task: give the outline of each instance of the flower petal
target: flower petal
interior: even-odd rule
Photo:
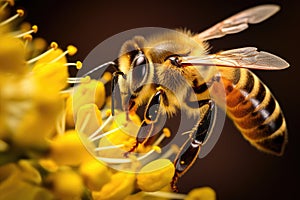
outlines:
[[[135,177],[134,174],[120,172],[116,172],[111,178],[111,181],[102,187],[102,189],[98,192],[93,192],[92,194],[94,199],[97,200],[122,200],[127,196],[133,192],[134,186]]]
[[[166,159],[158,159],[149,163],[142,168],[137,176],[137,183],[140,189],[144,190],[142,191],[152,192],[160,190],[171,182],[174,174],[175,173],[175,169],[173,164],[170,160]]]
[[[203,187],[201,188],[197,188],[190,191],[185,199],[186,200],[215,200],[216,198],[216,194],[214,190],[212,188],[208,187]]]

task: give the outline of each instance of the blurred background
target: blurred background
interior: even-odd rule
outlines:
[[[232,0],[226,1],[216,0],[203,2],[194,0],[170,1],[155,0],[141,1],[118,1],[108,0],[104,1],[94,0],[85,1],[57,0],[16,0],[16,8],[24,8],[27,16],[25,20],[37,25],[40,29],[36,36],[43,36],[48,42],[55,41],[64,49],[69,43],[78,46],[79,52],[68,60],[84,60],[91,50],[107,38],[126,30],[134,28],[151,26],[169,28],[181,28],[185,27],[195,32],[202,31],[229,16],[247,8],[261,4],[272,3],[281,5],[281,11],[268,20],[260,24],[250,26],[247,30],[241,33],[210,41],[212,52],[228,49],[249,46],[254,46],[262,50],[274,53],[285,59],[290,63],[291,67],[281,71],[259,71],[255,72],[271,90],[279,102],[286,118],[289,131],[289,140],[285,154],[281,157],[276,157],[259,152],[245,141],[230,120],[226,120],[223,133],[212,151],[204,159],[198,159],[191,169],[180,180],[179,187],[180,191],[186,193],[196,187],[209,186],[215,189],[219,200],[254,200],[270,199],[274,200],[285,199],[300,199],[297,185],[300,178],[299,156],[296,152],[300,141],[299,133],[300,127],[299,118],[300,104],[298,83],[300,72],[299,46],[299,3],[295,0],[284,1],[274,0],[265,1],[251,0]]]

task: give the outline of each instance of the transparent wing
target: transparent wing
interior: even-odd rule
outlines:
[[[228,34],[231,34],[240,32],[248,28],[248,24],[253,24],[260,23],[274,14],[279,11],[280,7],[277,5],[269,4],[265,4],[267,5],[262,5],[251,8],[238,13],[230,17],[199,34],[194,37],[196,37],[200,38],[202,40],[208,40],[222,37]]]
[[[280,70],[289,67],[289,65],[286,61],[279,57],[270,53],[262,51],[258,52],[256,47],[245,47],[241,48],[224,51],[214,54],[207,55],[199,57],[187,56],[189,57],[183,57],[181,64],[184,65],[188,65],[193,64],[191,65],[212,66],[228,67],[243,68],[256,69],[265,70]]]

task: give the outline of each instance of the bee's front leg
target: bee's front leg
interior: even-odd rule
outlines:
[[[206,140],[211,129],[210,124],[212,118],[212,114],[214,109],[214,104],[212,100],[201,100],[203,101],[199,101],[199,105],[208,105],[209,107],[207,111],[204,115],[198,122],[194,129],[193,129],[191,134],[189,138],[185,143],[178,154],[177,154],[176,158],[174,162],[175,169],[175,173],[172,180],[171,185],[173,191],[178,191],[177,184],[178,178],[181,176],[192,166],[196,159],[199,154],[202,145]]]
[[[163,101],[164,100],[161,99],[165,97],[164,92],[159,86],[156,93],[151,97],[151,98],[148,103],[144,113],[144,119],[136,137],[136,141],[134,146],[127,152],[123,156],[127,157],[129,153],[133,152],[138,146],[140,144],[144,143],[154,134],[153,129],[154,129],[154,125],[157,121],[160,115],[161,111],[161,105]]]

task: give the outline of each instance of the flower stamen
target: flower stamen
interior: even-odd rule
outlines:
[[[14,2],[12,1],[4,1],[6,2],[1,6],[0,11],[0,12],[4,10],[10,3],[11,5],[11,2],[14,4]]]
[[[160,154],[162,151],[160,147],[158,146],[153,146],[152,149],[156,152]]]
[[[102,147],[98,147],[93,150],[95,151],[101,151],[110,149],[114,149],[121,148],[125,146],[124,144],[120,144],[118,145],[106,146]]]
[[[157,192],[144,192],[145,195],[147,195],[151,196],[164,198],[171,199],[181,199],[179,200],[183,199],[182,200],[186,198],[187,196],[186,194],[174,193],[159,191],[155,191]]]
[[[71,94],[75,91],[74,90],[72,87],[64,90],[62,90],[58,93],[63,94]]]
[[[153,146],[158,146],[163,140],[163,139],[167,137],[167,138],[171,136],[171,133],[169,129],[168,128],[164,128],[163,130],[163,134],[160,135],[158,139],[154,142]]]
[[[24,45],[25,49],[26,48],[29,42],[32,41],[32,37],[33,39],[32,35],[28,34],[26,35],[24,35],[23,38],[25,40]]]
[[[88,113],[85,117],[83,122],[80,128],[79,132],[83,133],[88,124],[89,121],[91,116],[91,113]]]
[[[92,79],[88,76],[84,77],[69,77],[67,80],[67,82],[72,84],[81,83],[87,83]]]
[[[114,116],[110,115],[104,123],[92,134],[88,137],[89,140],[94,141],[93,139],[108,125],[114,118]]]
[[[98,159],[104,162],[112,164],[119,164],[132,163],[132,159],[128,158],[110,158],[97,156],[97,160]],[[151,150],[145,154],[141,156],[136,158],[136,160],[140,161],[146,158],[150,155],[156,151],[152,149],[153,150]]]
[[[16,14],[5,20],[0,23],[0,26],[2,26],[6,25],[19,17],[22,17],[24,14],[24,10],[20,9],[19,9],[15,12],[18,12]]]
[[[82,62],[80,61],[75,62],[77,63],[66,63],[65,66],[74,66],[77,68],[75,69],[79,69],[78,70],[82,68]]]
[[[56,130],[58,134],[59,135],[63,135],[65,132],[65,125],[66,117],[66,113],[67,112],[63,111],[61,113],[61,117],[60,115],[56,123]]]
[[[106,132],[102,134],[92,138],[89,140],[93,142],[104,137],[117,131],[123,128],[125,126],[122,125],[116,128]]]
[[[27,31],[23,33],[21,33],[15,36],[16,38],[20,38],[25,36],[28,35],[33,34],[31,33],[36,33],[38,31],[38,27],[35,25],[33,25],[31,29],[32,30]]]
[[[68,55],[73,56],[75,53],[76,55],[77,49],[75,46],[71,45],[69,45],[68,47],[67,45],[67,50],[65,51],[57,57],[48,63],[52,63],[56,62],[68,54]]]
[[[52,52],[53,51],[57,49],[58,48],[58,44],[56,42],[52,42],[50,45],[50,49],[36,57],[33,58],[28,61],[27,60],[27,64],[31,64],[46,56]]]

